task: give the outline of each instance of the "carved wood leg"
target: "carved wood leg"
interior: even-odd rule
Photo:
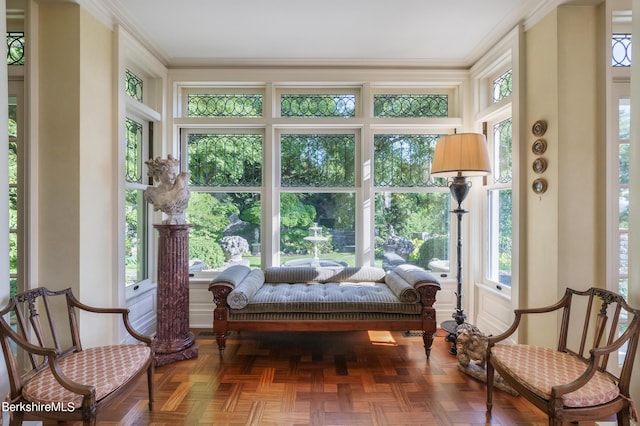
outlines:
[[[429,359],[433,341],[434,339],[434,333],[425,331],[424,333],[423,331],[423,340],[427,359]]]
[[[154,398],[154,390],[153,381],[154,367],[154,363],[152,362],[150,366],[147,370],[148,391],[149,403],[148,401],[149,410],[153,412]]]
[[[490,359],[487,358],[486,363],[487,380],[486,384],[487,388],[487,402],[486,400],[487,413],[491,414],[492,406],[492,399],[494,379],[494,369],[490,362]]]
[[[9,416],[10,420],[10,426],[21,426],[23,423],[24,413],[21,411],[13,411],[15,412],[10,412]],[[0,411],[0,415],[2,414]]]
[[[221,333],[216,333],[216,340],[219,350],[220,359],[221,358],[223,358],[225,347],[226,349],[226,339],[227,335],[226,331]]]

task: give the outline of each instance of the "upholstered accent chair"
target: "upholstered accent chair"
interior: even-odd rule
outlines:
[[[637,418],[629,387],[640,331],[640,310],[631,308],[620,294],[598,288],[591,288],[583,292],[568,288],[560,301],[548,307],[515,310],[515,321],[503,334],[489,337],[487,352],[487,409],[490,414],[492,407],[493,382],[495,371],[521,395],[548,415],[550,425],[560,425],[564,422],[607,420],[615,414],[619,425],[630,425],[630,418]],[[536,315],[554,315],[553,320],[557,318],[559,326],[557,348],[550,348],[519,344],[506,344],[506,339],[516,331],[523,317]]]
[[[153,376],[154,366],[151,339],[136,332],[132,327],[128,318],[129,310],[120,308],[99,308],[86,305],[77,300],[69,289],[54,292],[42,287],[20,293],[10,299],[8,305],[0,311],[0,329],[1,345],[9,376],[10,392],[6,400],[11,406],[11,425],[21,425],[25,413],[39,417],[60,420],[82,420],[84,425],[95,425],[96,415],[129,384],[134,383],[136,378],[146,372],[149,392],[149,410],[153,408]],[[78,328],[78,310],[99,314],[116,314],[121,316],[126,330],[141,344],[121,344],[83,349]]]

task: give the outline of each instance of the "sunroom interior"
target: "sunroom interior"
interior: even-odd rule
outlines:
[[[624,294],[633,306],[640,306],[640,267],[629,261],[640,253],[640,215],[629,214],[640,201],[640,153],[633,149],[640,138],[631,126],[640,111],[631,95],[638,75],[631,66],[632,5],[630,1],[492,1],[486,8],[497,17],[462,54],[458,48],[466,27],[450,21],[443,27],[427,15],[436,2],[411,2],[399,17],[434,28],[415,30],[410,35],[425,37],[406,45],[382,22],[373,22],[374,9],[389,13],[381,3],[358,2],[362,10],[322,10],[314,18],[327,20],[324,30],[300,34],[309,25],[282,30],[286,22],[258,13],[236,30],[243,35],[215,31],[188,36],[199,10],[158,4],[158,16],[147,15],[156,2],[7,0],[4,9],[8,59],[2,91],[10,99],[5,115],[9,131],[0,166],[8,181],[1,191],[5,200],[2,268],[7,277],[0,286],[0,301],[17,291],[44,285],[53,290],[72,287],[79,300],[95,306],[128,306],[138,330],[152,334],[155,328],[157,237],[153,226],[164,219],[142,196],[149,184],[145,160],[171,155],[180,160],[180,170],[190,173],[191,198],[186,216],[190,225],[190,326],[210,329],[213,304],[206,288],[212,276],[237,260],[253,267],[308,264],[316,258],[330,265],[362,266],[409,262],[431,270],[443,284],[436,303],[438,320],[450,319],[456,304],[456,261],[463,260],[463,301],[468,320],[490,335],[508,328],[515,308],[550,305],[568,288],[604,287]],[[489,176],[473,178],[460,234],[457,230],[447,179],[431,176],[430,168],[436,143],[444,135],[467,132],[484,134],[493,169]],[[114,323],[81,318],[81,335],[88,344],[123,341],[125,332]],[[542,346],[556,340],[554,321],[524,325],[514,339]],[[360,11],[379,35],[359,36],[360,27],[339,31],[341,19],[352,20]],[[242,22],[228,4],[209,19]],[[358,56],[349,51],[345,37],[361,42]],[[6,375],[0,373],[0,393],[7,393]],[[312,15],[291,5],[293,17]],[[640,399],[640,379],[631,393]],[[228,256],[240,246],[241,260]],[[428,49],[417,53],[409,47],[421,45]],[[455,252],[459,236],[464,250]]]

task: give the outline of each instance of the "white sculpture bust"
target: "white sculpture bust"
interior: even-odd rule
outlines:
[[[191,173],[183,172],[178,174],[179,166],[179,160],[175,159],[170,153],[167,159],[158,158],[146,161],[148,168],[148,176],[152,177],[154,182],[160,182],[157,187],[149,186],[144,192],[144,196],[145,200],[153,204],[155,212],[159,210],[169,216],[163,222],[163,224],[186,224],[185,212],[188,205],[190,194],[188,182]]]

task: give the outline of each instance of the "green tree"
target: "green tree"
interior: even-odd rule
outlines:
[[[281,230],[281,249],[284,253],[291,254],[299,254],[306,253],[307,249],[305,242],[304,237],[308,235],[308,228],[312,226],[316,217],[316,212],[315,207],[307,202],[305,194],[283,193],[282,192],[280,202]]]
[[[209,268],[215,268],[223,265],[224,261],[224,254],[218,242],[222,239],[225,227],[229,224],[229,217],[233,214],[239,213],[237,207],[232,203],[219,200],[214,194],[202,192],[192,192],[189,205],[186,211],[186,216],[187,222],[193,225],[190,235],[190,259],[196,258],[202,260]]]

